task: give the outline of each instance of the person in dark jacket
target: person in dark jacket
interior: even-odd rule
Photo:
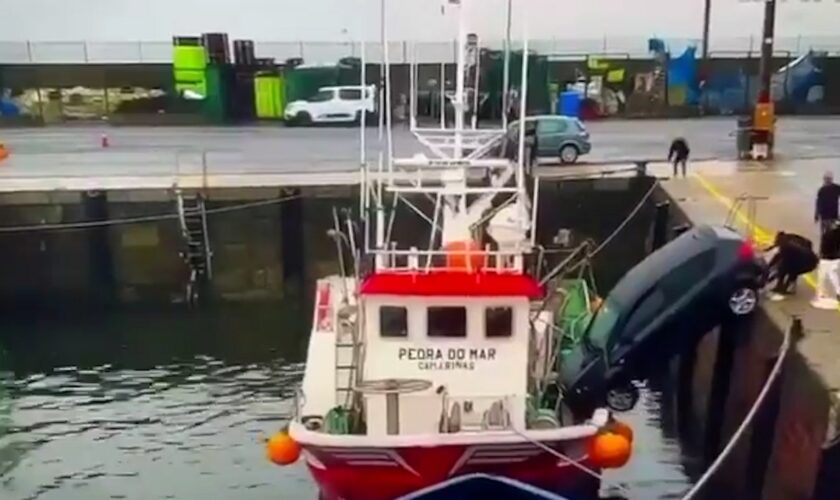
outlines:
[[[821,234],[823,234],[833,223],[838,221],[838,216],[840,201],[840,185],[836,184],[832,172],[826,172],[823,177],[824,184],[817,192],[814,220],[820,224]]]
[[[840,222],[832,222],[822,235],[820,249],[820,260],[817,275],[816,296],[811,303],[816,308],[832,310],[838,309],[840,296]]]
[[[668,161],[672,163],[673,169],[673,177],[677,177],[678,173],[678,166],[681,166],[682,177],[686,176],[687,163],[690,153],[690,149],[686,140],[682,137],[678,137],[672,141],[669,152]]]
[[[780,300],[786,295],[793,293],[798,277],[812,271],[817,267],[819,259],[814,251],[811,241],[803,236],[791,233],[779,232],[776,236],[773,246],[769,250],[775,248],[779,250],[769,263],[771,276],[770,281],[775,278],[776,284],[771,299]]]

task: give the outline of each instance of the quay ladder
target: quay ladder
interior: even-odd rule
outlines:
[[[186,302],[191,305],[196,303],[199,297],[199,287],[212,278],[212,252],[210,248],[206,209],[203,196],[199,193],[191,194],[186,194],[179,190],[176,192],[179,221],[182,235],[187,250],[181,254],[189,270],[189,278],[186,287]]]

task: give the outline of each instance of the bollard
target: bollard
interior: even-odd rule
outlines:
[[[108,148],[109,146],[109,138],[107,134],[103,133],[101,136],[101,147],[104,148]]]

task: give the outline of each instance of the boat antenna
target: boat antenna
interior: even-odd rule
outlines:
[[[388,36],[386,29],[386,0],[380,0],[381,30],[383,61],[384,67],[385,109],[387,145],[387,161],[389,174],[393,173],[393,147],[392,124],[392,103]]]
[[[507,112],[510,105],[509,100],[509,91],[510,83],[509,79],[510,67],[511,35],[512,0],[507,0],[506,23],[506,28],[505,39],[503,48],[504,52],[503,73],[502,102],[502,129],[507,130],[508,122]]]
[[[523,47],[522,64],[521,87],[519,94],[520,101],[519,106],[520,110],[519,115],[519,133],[518,156],[517,183],[518,188],[522,193],[525,189],[524,168],[525,136],[525,127],[527,108],[527,91],[528,75],[529,53],[527,10],[523,15]]]

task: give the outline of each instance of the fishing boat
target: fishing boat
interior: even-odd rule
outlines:
[[[598,409],[585,419],[558,418],[558,396],[546,398],[562,343],[555,333],[556,326],[578,320],[564,315],[531,268],[536,244],[538,182],[524,169],[524,129],[520,129],[518,160],[487,158],[487,153],[504,137],[507,128],[489,129],[465,126],[468,77],[476,74],[467,35],[464,0],[448,2],[447,9],[459,16],[459,52],[452,106],[455,111],[454,128],[418,128],[412,98],[411,127],[422,152],[409,158],[394,158],[381,152],[376,167],[362,161],[359,225],[348,215],[330,231],[338,246],[340,273],[317,280],[312,329],[302,383],[289,429],[269,442],[269,456],[279,464],[291,463],[301,455],[325,500],[392,500],[462,476],[481,473],[508,479],[573,499],[597,497],[600,470],[625,464],[630,455],[630,438],[614,429],[615,421],[607,409]],[[422,215],[429,225],[428,247],[402,246],[392,236],[400,205]],[[578,283],[566,291],[579,299],[578,315],[590,305],[586,289]],[[522,57],[521,116],[525,116],[528,57]],[[416,65],[411,65],[411,87],[416,94]],[[419,209],[422,200],[435,207],[428,214]]]

